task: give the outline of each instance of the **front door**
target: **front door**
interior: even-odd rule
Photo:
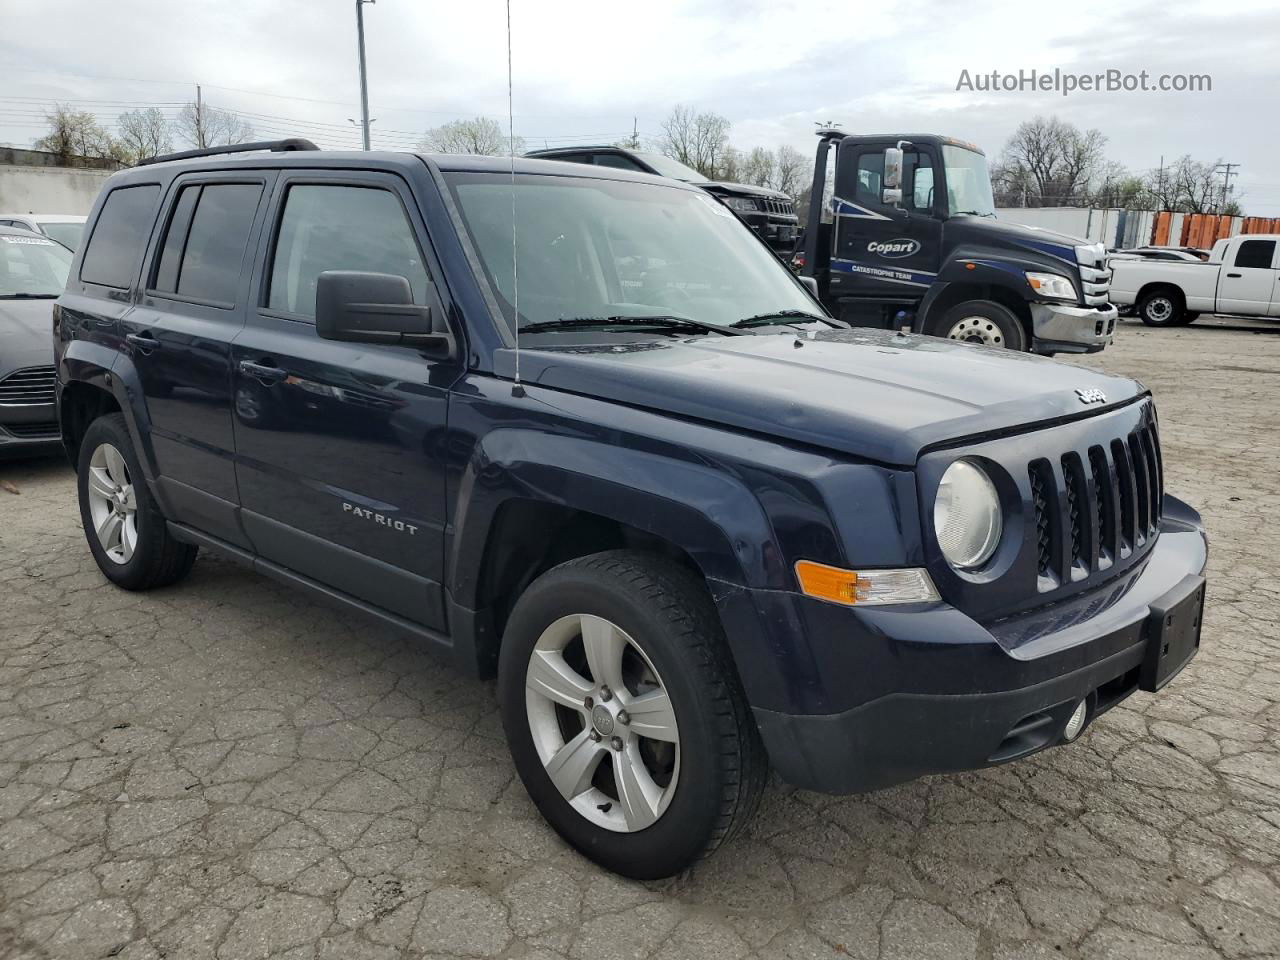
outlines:
[[[1276,254],[1277,242],[1273,239],[1248,239],[1240,242],[1230,263],[1221,268],[1218,292],[1218,308],[1220,312],[1264,316],[1271,310],[1273,291],[1276,285]]]
[[[409,280],[417,302],[424,303],[429,279],[440,275],[416,238],[426,234],[411,193],[404,181],[390,174],[295,172],[282,175],[271,214],[274,236],[265,237],[248,323],[233,345],[235,432],[242,521],[257,553],[270,562],[419,624],[438,629],[444,626],[442,581],[445,517],[445,437],[448,390],[461,371],[457,361],[431,361],[412,348],[320,340],[314,325],[317,276],[325,270],[357,270],[399,275]]]
[[[260,215],[275,173],[258,171],[241,175],[207,174],[176,178],[166,195],[163,219],[142,274],[142,292],[137,305],[121,322],[126,348],[138,373],[150,423],[149,436],[162,495],[192,525],[229,542],[247,547],[235,515],[237,505],[231,403],[231,343],[245,322],[248,266],[260,227]]]
[[[935,212],[939,208],[941,181],[938,164],[930,150],[906,147],[904,151],[901,204],[896,207],[883,202],[884,150],[895,143],[848,140],[840,145],[836,158],[831,293],[834,298],[875,298],[919,300],[937,276],[942,223]]]

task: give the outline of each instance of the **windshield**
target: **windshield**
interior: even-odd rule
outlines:
[[[777,257],[723,206],[702,191],[629,181],[525,175],[514,181],[506,174],[455,173],[446,175],[486,274],[509,324],[513,317],[512,225],[513,189],[517,228],[519,322],[521,327],[598,317],[606,327],[609,318],[679,317],[723,328],[746,318],[786,311],[821,312]],[[617,331],[630,337],[649,336],[632,325],[617,324]]]
[[[980,153],[945,143],[942,148],[949,204],[949,215],[955,215],[965,213],[986,216],[995,216],[995,208],[986,158]]]
[[[40,228],[43,233],[62,244],[74,252],[77,248],[86,224],[78,222],[53,222],[45,221],[40,223]]]
[[[692,183],[709,182],[709,178],[680,162],[664,155],[645,152],[636,152],[636,156],[653,168],[659,175]]]
[[[0,234],[0,298],[35,297],[55,297],[61,294],[65,285],[72,258],[70,251],[51,240],[34,235],[28,236]]]

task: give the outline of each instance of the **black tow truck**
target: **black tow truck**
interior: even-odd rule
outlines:
[[[976,145],[933,134],[854,136],[832,127],[820,130],[803,251],[802,275],[815,279],[822,303],[836,316],[853,325],[898,329],[1044,354],[1099,352],[1112,341],[1118,310],[1108,302],[1109,278],[1103,245],[997,220],[986,158]],[[828,165],[834,162],[834,190],[827,202]]]

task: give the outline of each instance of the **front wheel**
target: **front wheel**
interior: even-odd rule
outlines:
[[[939,319],[929,324],[928,334],[958,341],[1022,351],[1026,349],[1026,335],[1021,321],[1007,306],[991,301],[974,300],[961,303],[948,309]]]
[[[499,665],[499,694],[504,726],[516,767],[530,795],[547,821],[578,851],[618,874],[645,880],[673,875],[714,850],[748,820],[759,800],[767,768],[764,753],[726,649],[714,608],[697,579],[668,560],[633,552],[613,551],[570,561],[543,574],[520,597],[505,629]]]

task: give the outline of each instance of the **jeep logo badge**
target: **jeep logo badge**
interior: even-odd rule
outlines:
[[[922,244],[913,239],[901,238],[883,241],[872,241],[868,243],[866,248],[869,253],[877,254],[881,257],[890,259],[907,257],[917,252]]]
[[[1106,395],[1100,390],[1096,388],[1077,388],[1075,391],[1082,404],[1106,403]]]

